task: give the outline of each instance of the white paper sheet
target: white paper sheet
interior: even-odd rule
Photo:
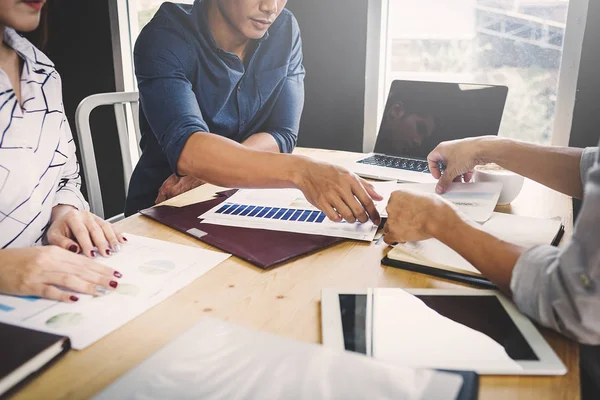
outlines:
[[[325,219],[321,223],[312,225],[292,223],[287,223],[284,221],[278,221],[266,222],[246,220],[242,218],[235,220],[206,218],[201,222],[208,224],[270,230],[275,231],[292,232],[319,235],[342,238],[352,239],[362,241],[372,241],[379,227],[371,222],[350,224],[345,222],[338,223]]]
[[[479,183],[452,183],[446,193],[440,196],[452,203],[463,213],[471,219],[477,222],[484,222],[489,219],[497,204],[500,193],[502,188],[502,184],[498,182],[483,182]],[[385,209],[392,193],[397,190],[405,190],[419,193],[436,194],[435,191],[436,184],[429,183],[415,184],[410,183],[382,182],[378,182],[374,184],[377,191],[384,197],[383,201],[378,202],[378,210],[382,217],[387,217],[387,213]]]
[[[482,224],[483,230],[503,240],[526,247],[531,247],[543,244],[551,244],[560,228],[561,222],[560,218],[549,218],[549,219],[526,217],[494,212],[489,220]],[[475,267],[455,251],[435,238],[416,242],[398,243],[388,256],[393,259],[406,259],[406,261],[413,261],[402,256],[407,255],[430,264],[436,264],[449,266],[471,272],[480,273]]]
[[[322,213],[308,202],[302,192],[296,189],[262,189],[256,190],[248,189],[239,191],[224,202],[199,216],[205,223],[217,225],[243,227],[248,228],[322,235],[366,241],[372,241],[377,231],[378,227],[370,221],[363,223],[332,222]]]
[[[436,264],[450,266],[460,270],[481,274],[475,267],[455,251],[436,239],[422,240],[424,241],[400,243],[395,245],[395,249],[391,251],[388,257],[395,259],[401,258],[399,251],[411,256],[428,264]]]
[[[16,325],[63,335],[70,337],[74,349],[80,350],[90,345],[165,299],[228,258],[231,255],[134,235],[126,234],[129,243],[122,245],[121,251],[108,258],[98,257],[97,261],[118,270],[123,275],[116,290],[110,291],[105,295],[96,297],[78,294],[79,299],[78,303],[68,304],[42,299],[0,295],[0,322]]]
[[[531,247],[542,244],[551,244],[559,231],[562,222],[560,217],[548,218],[536,218],[503,213],[493,213],[492,217],[483,224],[483,228],[489,233],[503,240],[526,247]]]
[[[415,370],[387,365],[362,355],[331,349],[315,344],[301,342],[237,326],[227,322],[205,317],[195,326],[154,354],[94,397],[95,400],[114,399],[265,399],[292,399],[296,400],[329,399],[397,399],[408,400],[455,399],[462,385],[462,377],[430,370]]]
[[[374,289],[373,312],[373,355],[376,359],[414,368],[433,368],[463,370],[476,370],[481,373],[492,372],[500,370],[520,372],[523,368],[508,356],[503,346],[484,334],[441,315],[429,307],[418,298],[400,289]]]

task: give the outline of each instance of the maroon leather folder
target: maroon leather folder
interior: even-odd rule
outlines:
[[[291,259],[341,242],[346,239],[315,235],[224,226],[208,224],[201,224],[199,216],[224,201],[237,190],[230,190],[218,193],[219,197],[206,201],[182,207],[164,206],[157,206],[140,211],[141,214],[168,226],[245,260],[263,269],[268,268]]]

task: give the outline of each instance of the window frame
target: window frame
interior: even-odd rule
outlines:
[[[391,42],[388,38],[389,0],[367,0],[367,55],[366,59],[364,129],[363,134],[363,153],[373,152],[385,104],[387,92],[386,81],[386,75],[390,61]],[[557,99],[551,141],[552,145],[568,146],[571,131],[583,42],[589,0],[570,0],[568,6],[566,27],[559,73],[557,92]]]
[[[111,22],[111,30],[116,86],[117,91],[137,91],[137,85],[135,79],[135,73],[133,61],[133,47],[138,35],[139,28],[137,18],[138,13],[136,1],[122,0],[109,0],[109,10]],[[132,14],[136,18],[131,18]]]

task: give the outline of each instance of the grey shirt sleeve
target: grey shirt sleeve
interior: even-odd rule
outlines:
[[[511,283],[513,298],[520,310],[543,325],[573,338],[584,344],[600,345],[600,166],[598,162],[598,148],[586,148],[582,156],[581,163],[581,178],[584,185],[584,201],[571,240],[562,248],[545,245],[533,247],[521,255],[514,268]]]

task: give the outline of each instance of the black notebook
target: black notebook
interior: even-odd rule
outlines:
[[[20,383],[33,376],[40,371],[47,365],[70,349],[70,340],[66,337],[19,327],[0,323],[0,397]]]

